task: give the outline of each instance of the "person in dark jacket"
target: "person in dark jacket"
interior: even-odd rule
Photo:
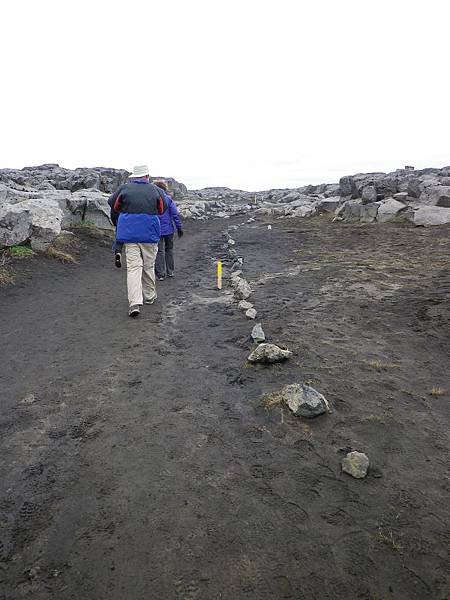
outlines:
[[[176,229],[179,238],[183,236],[182,223],[175,202],[167,192],[168,187],[165,181],[154,181],[155,185],[160,188],[163,192],[167,207],[166,211],[160,217],[161,235],[158,247],[158,251],[156,259],[155,268],[156,275],[159,280],[165,279],[166,275],[169,277],[174,277],[174,262],[173,245],[174,233]]]
[[[163,214],[167,207],[166,202],[160,189],[149,182],[149,168],[145,165],[135,167],[129,178],[129,182],[120,186],[107,200],[111,208],[111,220],[116,226],[116,242],[124,245],[127,269],[127,283],[129,307],[129,316],[134,317],[138,316],[143,303],[152,304],[157,299],[154,268],[160,235],[160,226],[159,215]]]

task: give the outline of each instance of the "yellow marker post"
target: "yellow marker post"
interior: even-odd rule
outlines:
[[[219,260],[217,263],[217,287],[220,291],[222,288],[222,261]]]

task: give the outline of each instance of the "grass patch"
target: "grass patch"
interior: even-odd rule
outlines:
[[[399,364],[387,362],[382,362],[384,361],[373,359],[375,360],[365,360],[364,363],[369,367],[379,371],[384,370],[394,369],[401,368]]]
[[[430,390],[430,395],[437,397],[444,395],[447,393],[447,390],[441,387],[433,387],[431,391]]]
[[[54,247],[50,246],[47,250],[47,255],[58,260],[64,264],[79,264],[72,255],[64,251]]]
[[[389,529],[384,531],[380,528],[376,537],[378,542],[386,545],[396,552],[401,552],[402,548],[403,548],[399,542],[394,536],[392,530]]]
[[[382,415],[370,414],[372,415],[368,415],[364,420],[364,421],[374,423],[385,423],[386,421],[384,416]]]
[[[52,244],[52,247],[59,249],[73,248],[79,246],[79,238],[75,235],[71,233],[67,234],[68,233],[63,233],[56,238]]]
[[[268,393],[261,398],[261,402],[264,407],[268,410],[270,410],[276,407],[281,405],[283,402],[282,396],[279,391],[277,392]]]
[[[31,258],[35,254],[32,249],[26,246],[14,245],[8,248],[8,253],[10,257],[17,259],[24,259]]]
[[[2,266],[0,266],[0,286],[2,286],[15,283],[14,282],[14,277],[11,273],[6,267]]]

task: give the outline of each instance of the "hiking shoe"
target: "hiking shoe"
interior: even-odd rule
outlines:
[[[168,277],[173,278],[175,275],[173,272],[172,273],[168,273]]]
[[[121,254],[120,252],[116,252],[115,255],[115,265],[117,268],[121,268]]]
[[[133,318],[139,316],[140,312],[140,310],[139,305],[131,305],[129,309],[128,315]]]
[[[150,305],[154,303],[156,301],[157,297],[157,295],[154,295],[152,298],[148,299],[144,299],[144,304]]]
[[[165,279],[165,276],[157,276],[157,278],[160,282],[161,281]]]

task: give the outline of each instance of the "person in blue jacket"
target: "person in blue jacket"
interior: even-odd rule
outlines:
[[[155,266],[155,272],[158,280],[164,280],[166,276],[170,277],[174,277],[174,255],[173,251],[174,241],[173,243],[175,228],[180,239],[183,235],[182,223],[174,200],[167,194],[168,188],[166,181],[155,181],[154,184],[163,191],[164,197],[167,207],[163,214],[159,216],[161,231],[161,235],[159,243]]]
[[[152,304],[156,300],[155,271],[154,267],[160,238],[161,228],[159,218],[168,207],[162,191],[150,182],[148,165],[134,167],[127,183],[122,185],[107,199],[111,210],[111,219],[116,228],[116,242],[123,245],[125,251],[127,271],[127,283],[129,307],[129,317],[139,316],[141,304]]]

